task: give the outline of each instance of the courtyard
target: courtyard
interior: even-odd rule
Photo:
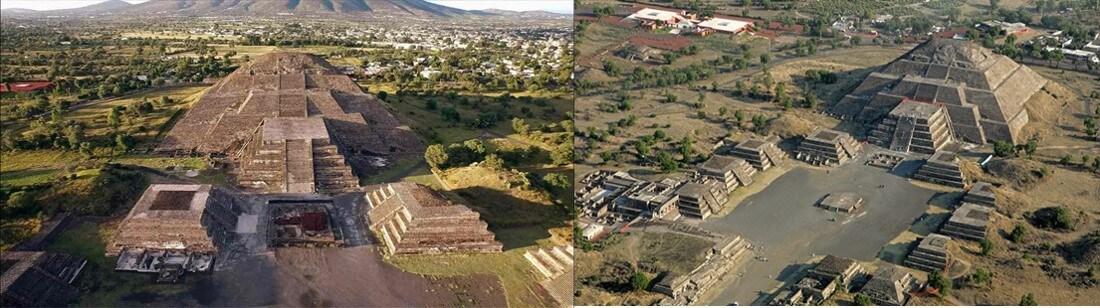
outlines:
[[[772,290],[799,273],[799,265],[818,255],[830,254],[865,261],[890,257],[879,255],[892,240],[922,217],[929,207],[929,202],[944,192],[913,185],[903,176],[913,164],[903,164],[891,172],[864,164],[869,152],[865,149],[864,154],[857,160],[835,168],[824,169],[804,166],[797,167],[780,177],[760,192],[747,198],[729,214],[721,218],[699,222],[702,228],[720,233],[741,235],[756,245],[758,259],[751,260],[744,273],[734,273],[728,277],[737,279],[727,285],[709,305],[743,304],[766,305]],[[864,206],[851,214],[826,211],[813,206],[825,196],[837,192],[853,192],[865,198]]]

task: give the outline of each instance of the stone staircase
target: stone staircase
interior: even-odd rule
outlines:
[[[553,246],[525,252],[524,256],[536,269],[540,273],[547,279],[552,279],[566,273],[572,274],[573,264],[573,246]]]
[[[352,190],[358,187],[359,181],[346,161],[345,157],[341,154],[338,147],[326,140],[314,140],[312,151],[313,165],[316,189],[321,192],[344,192]]]

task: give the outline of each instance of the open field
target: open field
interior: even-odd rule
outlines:
[[[551,301],[541,290],[537,283],[539,279],[534,269],[523,256],[524,250],[514,250],[501,253],[479,254],[420,255],[392,256],[386,261],[402,270],[423,275],[450,276],[467,275],[493,275],[499,278],[499,284],[503,289],[503,294],[509,306],[516,307],[545,307],[553,305]],[[490,287],[484,291],[491,292],[497,290]],[[453,303],[458,307],[469,303]],[[487,302],[486,305],[493,306]]]

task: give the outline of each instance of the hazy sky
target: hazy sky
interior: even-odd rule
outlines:
[[[566,14],[571,14],[573,1],[569,0],[454,0],[427,0],[431,2],[452,7],[469,10],[493,8],[516,11],[542,10]],[[98,3],[106,0],[1,0],[0,8],[22,8],[38,10],[50,10],[76,8]],[[124,0],[133,3],[140,3],[150,0]]]

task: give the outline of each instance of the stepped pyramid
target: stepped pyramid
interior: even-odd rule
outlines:
[[[988,140],[1002,140],[1019,143],[1020,131],[1030,118],[1024,105],[1049,82],[1028,67],[973,43],[950,39],[933,39],[913,49],[876,72],[870,74],[861,84],[833,107],[832,113],[842,117],[866,123],[873,123],[884,116],[904,100],[909,99],[940,104],[944,107],[957,137],[965,141],[984,144]]]
[[[342,192],[357,188],[357,179],[348,162],[350,157],[387,155],[420,152],[424,147],[409,127],[401,125],[382,103],[364,92],[348,77],[319,57],[301,53],[276,52],[264,55],[242,66],[206,91],[156,148],[160,152],[194,152],[226,155],[239,165],[238,184],[243,187],[273,193]]]
[[[778,164],[785,157],[785,153],[777,147],[775,143],[771,141],[752,138],[738,144],[732,149],[730,154],[741,158],[745,160],[754,167],[761,171],[767,170],[769,168]]]
[[[914,176],[914,179],[930,183],[960,188],[965,187],[965,179],[959,166],[960,162],[958,155],[952,152],[944,151],[940,151],[932,155],[918,170]]]
[[[525,252],[524,256],[528,261],[545,279],[540,282],[540,286],[544,288],[559,305],[559,307],[572,307],[573,303],[573,287],[574,277],[573,273],[574,249],[571,245],[546,247]]]
[[[704,176],[712,178],[722,183],[726,193],[731,193],[737,186],[749,186],[753,181],[752,177],[757,171],[745,160],[737,157],[721,155],[714,155],[698,167],[699,173]]]
[[[913,250],[904,262],[905,266],[928,272],[945,271],[950,263],[950,258],[948,254],[947,247],[951,243],[951,238],[940,234],[930,234],[919,243],[917,248]]]
[[[818,128],[805,137],[796,150],[797,154],[797,158],[816,165],[838,165],[843,164],[849,160],[855,158],[860,148],[860,144],[855,141],[849,134],[824,128]]]
[[[503,244],[495,240],[495,235],[487,230],[487,223],[481,220],[479,214],[465,206],[453,203],[430,189],[414,183],[403,182],[378,185],[372,188],[365,194],[369,207],[365,207],[370,227],[383,243],[389,254],[407,254],[453,252],[498,252],[502,250]]]

